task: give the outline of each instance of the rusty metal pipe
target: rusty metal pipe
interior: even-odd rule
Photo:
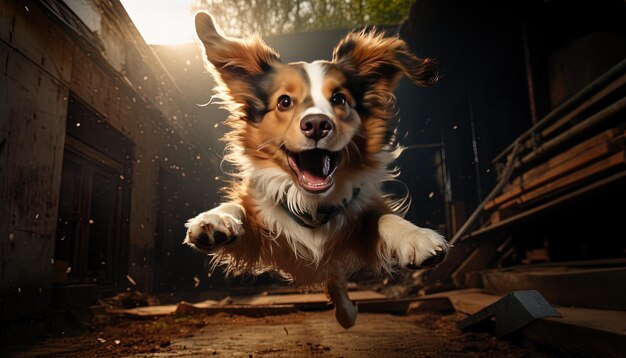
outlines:
[[[626,72],[626,59],[620,62],[602,75],[597,78],[569,99],[540,120],[528,130],[521,135],[514,143],[521,143],[529,139],[537,132],[545,127],[559,117],[570,111],[580,102],[584,100],[602,87],[606,85],[619,76]],[[505,155],[511,151],[515,144],[511,144],[492,160],[493,163],[500,161]]]
[[[626,108],[626,98],[622,98],[604,109],[583,121],[554,138],[544,143],[542,143],[533,151],[522,158],[521,162],[525,164],[529,163],[545,155],[573,137],[582,133],[590,128],[599,124],[622,111]]]

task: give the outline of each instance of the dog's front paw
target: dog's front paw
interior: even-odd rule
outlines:
[[[396,255],[400,264],[405,267],[414,270],[431,267],[435,266],[444,260],[450,245],[442,236],[433,230],[422,228],[418,228],[408,233],[406,237],[400,239],[396,250]]]
[[[243,224],[242,221],[227,213],[212,210],[200,214],[189,220],[185,225],[188,229],[184,243],[203,251],[211,251],[219,246],[226,245],[233,243],[236,238],[244,234]]]
[[[410,269],[417,269],[434,266],[441,262],[445,257],[450,245],[444,238],[435,231],[417,226],[396,215],[390,214],[382,216],[379,220],[379,232],[386,245],[386,250],[390,257],[393,257],[397,263]]]

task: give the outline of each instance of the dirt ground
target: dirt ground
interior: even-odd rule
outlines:
[[[506,341],[499,340],[486,333],[461,333],[454,324],[463,316],[456,314],[447,315],[425,314],[410,316],[395,316],[387,314],[359,314],[356,326],[346,331],[336,323],[332,310],[256,318],[222,314],[210,316],[169,316],[145,319],[137,319],[107,315],[97,315],[91,325],[89,332],[71,337],[57,336],[27,347],[14,347],[3,352],[1,356],[22,357],[120,357],[169,356],[288,357],[312,356],[345,357],[523,357],[536,355]]]

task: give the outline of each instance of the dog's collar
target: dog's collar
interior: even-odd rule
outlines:
[[[314,218],[310,213],[296,213],[290,210],[283,200],[278,203],[281,207],[295,222],[304,227],[313,229],[318,227],[327,223],[338,214],[349,206],[353,202],[360,192],[360,188],[354,188],[352,194],[351,198],[343,199],[341,205],[329,206],[324,206],[318,207]]]

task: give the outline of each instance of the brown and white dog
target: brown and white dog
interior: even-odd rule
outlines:
[[[414,269],[435,265],[444,258],[449,245],[438,233],[412,224],[401,217],[401,208],[391,202],[381,189],[381,183],[394,175],[389,168],[402,149],[392,143],[397,123],[394,91],[402,74],[420,86],[430,86],[437,81],[436,65],[430,59],[421,59],[411,54],[405,42],[396,37],[388,38],[374,32],[361,32],[348,34],[334,50],[332,61],[301,62],[282,64],[278,54],[257,37],[238,39],[224,36],[210,15],[201,11],[195,18],[197,35],[203,46],[208,67],[217,81],[216,95],[231,114],[226,123],[232,130],[223,138],[226,143],[226,160],[234,166],[234,179],[224,203],[189,220],[185,243],[203,252],[212,253],[215,264],[225,264],[227,271],[259,273],[270,270],[278,271],[300,285],[324,284],[336,308],[335,316],[344,328],[354,326],[357,311],[347,296],[346,277],[360,269],[391,271],[398,265]]]

